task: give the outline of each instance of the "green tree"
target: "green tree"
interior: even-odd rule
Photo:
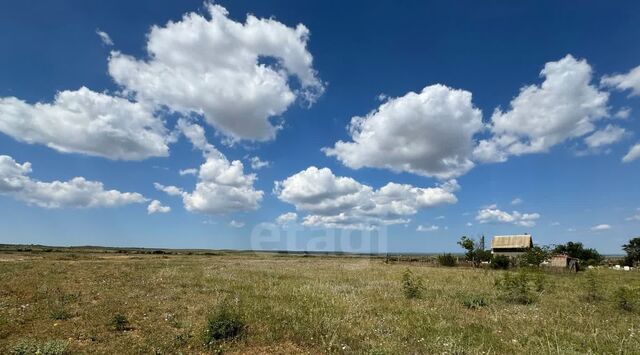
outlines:
[[[484,249],[484,237],[483,235],[478,243],[473,239],[466,236],[462,236],[458,243],[462,248],[466,250],[465,257],[466,260],[472,262],[476,268],[482,261],[487,261],[491,260],[491,252]]]
[[[548,259],[551,253],[549,246],[534,246],[525,253],[520,256],[520,263],[523,265],[535,266],[539,266],[542,262]]]
[[[627,253],[627,257],[625,259],[625,264],[630,266],[634,266],[640,263],[640,237],[637,237],[630,240],[628,244],[623,245],[623,250]]]

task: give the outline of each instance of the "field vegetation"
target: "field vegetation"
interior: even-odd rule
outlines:
[[[435,353],[464,354],[541,354],[611,354],[638,353],[640,342],[638,291],[640,287],[640,272],[598,269],[576,274],[528,267],[510,270],[465,266],[440,266],[437,259],[369,258],[365,257],[231,253],[169,255],[165,253],[145,253],[137,254],[30,250],[0,252],[0,354],[130,353],[189,354],[224,352],[231,353],[343,353],[378,354]]]

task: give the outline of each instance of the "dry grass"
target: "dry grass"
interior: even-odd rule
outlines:
[[[14,345],[25,339],[67,341],[70,353],[206,353],[219,350],[232,353],[356,353],[379,354],[419,353],[507,353],[530,354],[638,353],[640,346],[638,314],[619,310],[613,301],[613,292],[621,285],[640,286],[640,273],[603,270],[595,274],[603,290],[603,301],[587,303],[584,299],[584,275],[548,274],[548,284],[538,302],[527,306],[505,303],[497,298],[494,281],[504,271],[428,267],[415,264],[385,264],[380,260],[343,257],[304,257],[240,254],[216,256],[188,255],[156,255],[105,257],[100,254],[72,255],[54,252],[34,255],[29,253],[0,253],[0,353],[8,352]],[[239,312],[247,326],[246,336],[210,347],[203,346],[202,335],[208,313],[224,301]],[[403,297],[402,274],[408,268],[424,281],[423,298],[410,300]],[[110,323],[116,314],[123,314],[129,323],[126,331],[115,331]],[[463,305],[471,297],[482,297],[489,305],[474,309]]]

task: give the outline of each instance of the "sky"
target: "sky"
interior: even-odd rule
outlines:
[[[577,240],[606,254],[620,253],[622,244],[640,233],[640,28],[640,4],[633,2],[580,2],[533,1],[514,4],[508,1],[413,2],[175,1],[76,1],[0,3],[0,243],[235,249],[275,249],[369,252],[430,252],[461,251],[456,242],[463,236],[530,233],[536,244],[553,245]]]

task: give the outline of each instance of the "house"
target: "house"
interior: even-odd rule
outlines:
[[[550,258],[549,265],[552,267],[567,268],[572,271],[578,271],[579,267],[578,259],[572,258],[565,254],[555,254]]]
[[[533,245],[532,236],[527,234],[522,235],[512,235],[494,236],[492,240],[491,246],[492,254],[496,255],[517,256],[522,254],[529,250]]]

